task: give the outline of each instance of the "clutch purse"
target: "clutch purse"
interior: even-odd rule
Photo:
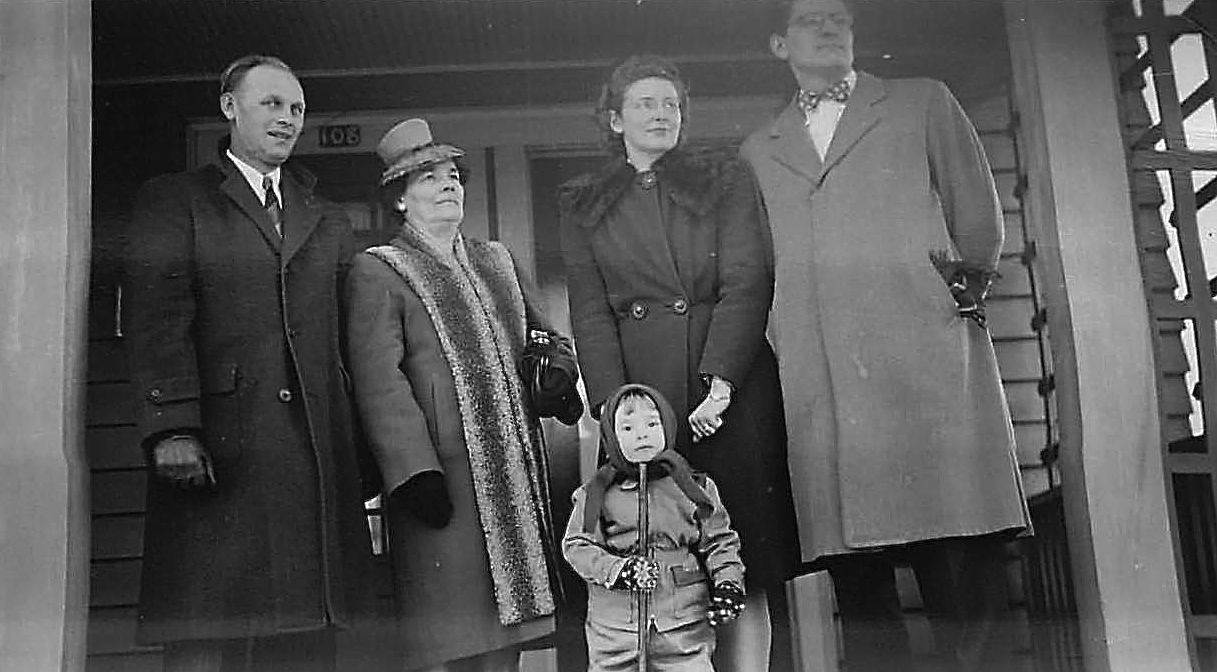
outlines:
[[[576,424],[583,413],[584,406],[577,389],[578,371],[575,355],[567,339],[554,331],[529,329],[528,340],[518,366],[526,395],[536,415],[541,418],[552,417],[567,425]]]

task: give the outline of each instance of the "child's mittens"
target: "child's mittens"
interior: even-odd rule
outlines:
[[[742,613],[745,607],[745,593],[735,582],[725,582],[716,585],[712,588],[708,616],[710,625],[716,627],[734,620]]]
[[[637,591],[649,591],[654,589],[658,582],[659,566],[655,561],[639,556],[629,556],[626,560],[620,573],[611,587],[615,589]]]

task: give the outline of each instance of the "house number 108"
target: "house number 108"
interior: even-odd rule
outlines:
[[[359,125],[328,125],[318,127],[319,139],[319,146],[324,147],[349,147],[358,146],[361,142],[361,129]]]

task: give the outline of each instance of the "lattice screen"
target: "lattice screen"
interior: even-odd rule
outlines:
[[[1217,430],[1210,437],[1203,428],[1217,428],[1217,403],[1205,403],[1202,399],[1217,400],[1217,208],[1217,113],[1213,105],[1217,90],[1217,3],[1210,0],[1133,0],[1115,10],[1111,25],[1121,87],[1121,108],[1129,166],[1132,173],[1142,267],[1150,310],[1158,325],[1157,356],[1163,435],[1161,449],[1175,503],[1174,520],[1177,548],[1188,604],[1188,623],[1202,669],[1213,669],[1217,651],[1217,512],[1213,509],[1217,484]]]

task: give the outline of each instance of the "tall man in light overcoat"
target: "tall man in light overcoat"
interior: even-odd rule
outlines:
[[[334,626],[347,623],[361,596],[358,577],[367,571],[370,547],[352,438],[351,415],[340,357],[340,292],[355,244],[347,215],[316,198],[311,176],[284,166],[302,130],[305,104],[301,85],[286,64],[273,57],[251,56],[234,61],[221,77],[220,109],[229,122],[230,142],[217,164],[154,179],[141,188],[129,232],[123,307],[141,440],[149,466],[138,642],[165,646],[164,667],[171,672],[333,671],[335,663]]]
[[[804,561],[830,570],[846,631],[846,659],[850,670],[913,670],[895,587],[893,561],[897,556],[912,563],[943,659],[933,669],[979,669],[993,653],[992,628],[1005,610],[1004,542],[1029,525],[1014,449],[1013,432],[990,337],[980,320],[964,318],[959,308],[983,295],[1003,243],[1003,222],[991,172],[978,136],[957,101],[942,83],[926,79],[884,80],[853,69],[853,9],[841,0],[779,0],[769,44],[774,55],[788,64],[801,90],[783,110],[749,137],[742,150],[756,172],[768,212],[775,254],[775,293],[769,331],[779,362],[789,436],[789,462]],[[957,299],[943,277],[952,270],[964,273],[967,290]]]

